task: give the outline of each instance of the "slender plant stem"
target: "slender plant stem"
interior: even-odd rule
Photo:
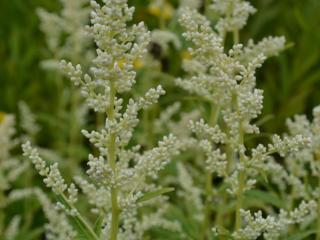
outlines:
[[[76,215],[76,216],[80,222],[84,225],[87,232],[93,240],[97,240],[99,239],[95,232],[93,230],[90,225],[85,218],[83,218],[81,214]],[[69,209],[76,209],[74,205],[73,204],[69,202],[68,198],[66,197],[64,193],[61,193],[59,196],[62,201],[63,199],[63,203],[67,205]]]
[[[204,220],[203,218],[202,228],[201,239],[205,240],[207,235],[207,231],[210,223],[211,207],[212,189],[213,188],[212,183],[212,179],[213,177],[211,172],[207,171],[206,174],[205,196],[206,195],[204,210]]]
[[[203,217],[201,236],[200,234],[200,239],[205,240],[207,236],[207,231],[209,227],[210,223],[211,209],[212,198],[213,192],[213,186],[212,182],[213,176],[211,171],[207,171],[206,174],[205,194],[204,219]],[[209,125],[213,126],[217,123],[219,116],[220,109],[214,105],[212,104],[210,120]]]
[[[243,203],[243,196],[245,180],[246,178],[244,169],[240,169],[238,175],[238,185],[239,183],[237,194],[236,214],[235,229],[237,230],[241,228],[241,223],[242,225],[240,211],[242,209]],[[240,122],[240,127],[239,132],[240,136],[239,137],[239,146],[243,146],[244,140],[243,132],[242,128],[242,124]],[[244,161],[244,153],[240,151],[239,156],[240,160],[240,164],[242,164]]]
[[[242,223],[240,211],[242,209],[243,201],[243,189],[245,176],[243,171],[240,171],[239,174],[238,178],[239,183],[239,187],[237,195],[236,213],[236,218],[235,229],[238,230],[241,228]]]
[[[76,167],[75,168],[76,163],[75,150],[78,143],[79,122],[78,120],[77,113],[77,108],[79,104],[79,99],[78,92],[74,89],[70,88],[71,94],[71,100],[70,111],[71,113],[69,133],[69,147],[68,156],[70,160],[69,162],[71,174],[74,175],[73,172],[75,171]]]
[[[105,114],[103,113],[97,112],[95,116],[95,121],[96,129],[100,129],[103,128],[105,119]],[[94,154],[98,155],[99,153],[99,149],[95,148],[93,148],[93,150]]]
[[[244,169],[240,169],[238,175],[238,185],[239,183],[237,194],[236,212],[235,215],[235,229],[237,230],[241,228],[242,223],[241,219],[240,210],[242,209],[243,203],[243,196],[245,181],[246,178]],[[239,146],[243,146],[244,142],[244,136],[243,132],[242,123],[240,123],[239,130]],[[235,29],[233,32],[233,40],[234,44],[238,44],[239,42],[239,30]],[[244,161],[244,157],[245,157],[243,152],[239,152],[240,165],[241,163],[242,165]]]
[[[320,198],[318,198],[317,207],[317,216],[318,214],[317,221],[317,238],[315,239],[320,240]],[[318,184],[320,188],[320,176],[318,179]]]
[[[118,196],[118,191],[117,187],[112,187],[111,192],[112,215],[111,224],[110,236],[110,240],[116,240],[117,238],[118,231],[119,225],[119,220],[120,210],[118,205],[117,194]],[[112,133],[109,140],[108,145],[108,162],[110,167],[113,171],[116,176],[116,137],[114,133]],[[111,121],[115,119],[115,113],[114,109],[115,105],[115,100],[116,90],[114,84],[111,80],[110,85],[109,107],[109,108],[107,112],[108,117]]]
[[[234,44],[238,44],[239,42],[239,31],[238,30],[234,30],[233,33],[233,40]]]
[[[227,163],[227,173],[228,175],[231,171],[232,167],[234,163],[234,159],[236,158],[236,154],[233,148],[229,145],[226,146]]]
[[[204,15],[206,15],[207,17],[209,10],[209,9],[211,2],[210,0],[204,0]]]
[[[4,232],[4,224],[5,216],[4,211],[3,211],[6,206],[4,193],[1,189],[0,194],[0,232]]]
[[[160,30],[164,30],[166,26],[166,21],[164,17],[164,13],[165,9],[164,10],[163,4],[160,9],[161,12],[159,16],[159,26]]]
[[[236,152],[234,148],[234,147],[229,144],[228,143],[226,147],[227,161],[227,174],[230,174],[231,171],[236,159]],[[237,102],[236,104],[237,99],[235,94],[233,94],[232,97],[231,106],[230,106],[234,111],[236,108]]]

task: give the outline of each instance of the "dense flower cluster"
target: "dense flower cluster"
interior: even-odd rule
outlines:
[[[260,144],[255,148],[248,149],[245,142],[245,134],[259,134],[259,127],[251,122],[261,114],[263,98],[263,91],[256,88],[256,70],[260,67],[267,57],[277,55],[279,51],[283,50],[285,41],[283,37],[268,37],[255,45],[251,39],[246,47],[239,43],[239,30],[246,24],[248,16],[256,11],[249,3],[244,1],[231,0],[229,1],[214,1],[212,8],[216,10],[221,17],[215,26],[217,32],[212,29],[210,23],[205,17],[194,10],[186,9],[181,10],[180,23],[186,30],[183,35],[187,40],[192,42],[192,46],[189,50],[191,57],[184,64],[187,75],[184,79],[178,78],[176,81],[177,85],[188,91],[201,97],[211,104],[211,118],[206,122],[203,118],[196,122],[191,121],[189,125],[190,131],[195,134],[200,149],[204,151],[207,176],[204,195],[207,199],[203,207],[204,216],[203,223],[205,227],[209,221],[210,211],[208,206],[212,203],[214,194],[212,190],[211,181],[214,176],[223,177],[226,190],[236,201],[234,238],[239,239],[255,239],[262,233],[267,231],[264,235],[269,239],[274,239],[276,233],[269,233],[265,228],[278,224],[273,216],[262,220],[261,212],[255,213],[256,221],[245,216],[245,220],[253,224],[242,230],[242,217],[244,196],[248,190],[253,189],[260,174],[272,173],[273,167],[277,167],[283,170],[281,166],[276,164],[273,159],[273,154],[277,153],[283,157],[297,153],[303,148],[310,145],[310,136],[299,133],[295,136],[282,138],[276,134],[272,138],[272,142],[266,146]],[[225,37],[229,31],[234,35],[234,44],[231,49],[225,49],[224,44]],[[278,218],[284,218],[283,214]]]
[[[222,36],[229,32],[237,31],[241,29],[245,26],[250,15],[255,13],[256,10],[249,2],[240,0],[213,0],[212,9],[218,12],[221,17],[220,18],[215,27]]]
[[[43,66],[46,68],[58,68],[59,60],[63,58],[70,60],[77,61],[80,59],[86,59],[85,62],[88,62],[92,57],[91,50],[88,49],[91,43],[90,39],[87,35],[84,28],[89,19],[90,8],[87,7],[87,0],[60,0],[62,7],[60,14],[50,12],[40,7],[37,12],[41,21],[40,27],[46,38],[48,49],[52,55],[49,59],[42,62]]]
[[[246,225],[244,228],[240,229],[233,233],[233,237],[236,239],[245,239],[252,240],[256,239],[263,234],[265,240],[269,240],[278,239],[287,229],[291,225],[305,221],[309,216],[315,215],[316,207],[316,201],[311,201],[307,203],[303,202],[295,209],[291,212],[287,212],[282,210],[277,218],[270,216],[263,218],[261,211],[254,213],[254,216],[250,215],[250,211],[241,211],[241,213]]]
[[[0,171],[0,176],[1,180],[0,187],[0,191],[4,191],[10,188],[10,185],[26,170],[28,166],[28,162],[21,162],[19,158],[13,155],[12,152],[19,142],[19,139],[15,137],[16,132],[15,125],[15,118],[13,115],[0,112]]]
[[[158,20],[159,28],[149,32],[143,22],[135,23],[133,15],[136,9],[128,6],[127,0],[91,0],[90,5],[84,0],[61,0],[62,10],[60,14],[55,14],[39,9],[42,30],[46,35],[49,49],[53,60],[44,61],[46,67],[57,67],[60,59],[60,69],[78,89],[86,104],[85,109],[81,105],[76,91],[70,107],[75,126],[85,111],[90,122],[92,116],[104,119],[94,129],[90,124],[80,132],[94,149],[90,152],[85,148],[87,156],[85,169],[76,165],[71,177],[65,176],[59,154],[31,146],[40,128],[28,107],[24,102],[19,104],[21,124],[21,129],[28,139],[22,146],[24,157],[28,159],[42,178],[45,185],[54,193],[56,200],[52,201],[47,194],[37,188],[29,188],[11,191],[6,201],[17,201],[33,195],[37,197],[48,220],[44,228],[47,239],[130,240],[153,239],[159,228],[166,231],[158,239],[165,239],[167,231],[174,235],[172,239],[221,239],[250,240],[258,239],[275,240],[306,229],[308,234],[314,234],[314,219],[318,225],[317,235],[320,240],[320,107],[314,108],[312,121],[302,114],[287,120],[288,133],[269,135],[265,139],[249,137],[261,136],[259,120],[263,109],[263,90],[257,88],[257,72],[268,58],[276,56],[287,47],[285,37],[267,37],[256,43],[252,38],[245,43],[241,41],[240,30],[244,28],[249,18],[257,10],[246,0],[214,0],[210,1],[182,0],[175,5],[166,0],[150,1],[146,13]],[[22,163],[10,154],[18,142],[14,137],[15,133],[13,116],[0,113],[0,197],[28,165],[28,160]],[[157,106],[159,98],[167,93],[159,83],[162,78],[168,78],[182,90],[179,94],[191,94],[190,100],[197,99],[189,106],[185,106],[185,96],[171,103],[165,102]],[[181,52],[183,74],[173,77],[164,70],[172,49]],[[14,238],[21,221],[21,216],[15,216],[4,234],[8,239]],[[140,73],[147,82],[133,88]],[[176,20],[184,30],[181,37],[175,25]],[[168,175],[162,176],[161,171],[169,165]],[[166,194],[175,190],[170,200]],[[90,49],[96,46],[95,57]],[[152,53],[152,47],[157,48],[158,53]],[[175,187],[161,187],[162,184]]]
[[[17,136],[16,125],[16,119],[14,115],[0,112],[0,210],[1,214],[0,223],[0,233],[7,239],[13,239],[17,237],[19,228],[22,224],[22,214],[18,214],[14,216],[7,222],[5,221],[6,217],[6,208],[14,201],[8,197],[8,194],[21,175],[25,173],[29,166],[28,162],[22,162],[20,156],[14,154],[14,151],[18,144],[19,144],[20,140]],[[30,111],[30,117],[33,118],[33,116]]]
[[[99,151],[98,157],[90,154],[88,160],[88,178],[79,176],[74,180],[87,196],[93,207],[93,212],[103,216],[103,228],[101,235],[105,238],[116,239],[118,235],[120,239],[138,239],[142,233],[141,229],[147,229],[146,222],[142,221],[141,225],[128,219],[137,217],[136,207],[142,205],[148,195],[162,190],[147,179],[157,177],[157,173],[167,165],[171,157],[179,153],[179,146],[176,138],[172,135],[163,138],[155,148],[142,152],[139,146],[127,147],[133,135],[134,129],[139,122],[138,113],[141,109],[146,109],[157,102],[158,98],[165,93],[161,86],[149,89],[143,97],[129,99],[126,105],[119,94],[130,91],[135,81],[134,61],[141,58],[145,53],[150,40],[150,35],[142,22],[128,27],[126,23],[132,19],[134,8],[128,6],[125,0],[104,1],[102,6],[91,0],[91,25],[86,29],[97,45],[97,56],[93,59],[89,74],[83,74],[80,64],[75,66],[62,60],[61,67],[75,85],[81,87],[81,93],[90,108],[107,116],[104,127],[96,131],[81,131]],[[77,201],[77,189],[74,184],[67,185],[59,172],[57,163],[49,165],[39,156],[38,151],[27,142],[23,147],[24,155],[32,161],[40,175],[44,177],[44,183],[56,194],[62,197],[63,201],[57,203],[58,209],[63,210],[69,216],[79,219],[81,215],[74,205]],[[158,223],[164,227],[176,226],[173,229],[178,229],[177,225],[160,219],[162,214],[157,214],[152,225]],[[87,234],[91,239],[97,239],[99,234],[93,233],[91,228],[84,219],[80,221],[86,226]]]

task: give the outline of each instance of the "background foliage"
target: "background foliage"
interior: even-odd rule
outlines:
[[[258,80],[265,92],[264,110],[266,114],[273,114],[273,118],[265,125],[266,129],[275,131],[283,128],[284,119],[296,113],[307,112],[320,101],[318,91],[320,84],[320,33],[318,29],[320,22],[320,0],[284,0],[280,1],[274,0],[253,0],[252,4],[260,11],[251,18],[243,38],[250,36],[257,40],[268,35],[284,35],[292,46],[278,58],[274,58],[268,62]],[[40,6],[52,11],[60,9],[58,1],[32,0],[28,1],[12,0],[1,0],[0,5],[0,37],[1,41],[0,48],[0,81],[1,85],[0,92],[1,99],[0,104],[0,110],[8,112],[17,112],[16,103],[20,100],[25,100],[36,113],[41,115],[44,122],[48,119],[47,115],[53,113],[59,96],[54,73],[42,70],[39,66],[39,62],[47,56],[46,45],[43,34],[39,31],[39,20],[35,11]],[[158,26],[156,20],[149,15],[146,8],[148,0],[132,0],[129,2],[137,7],[136,18],[146,21],[150,28]],[[175,75],[179,69],[179,62],[177,58],[170,58],[170,67],[164,70]],[[172,1],[173,6],[177,1]],[[65,80],[66,85],[70,83]]]

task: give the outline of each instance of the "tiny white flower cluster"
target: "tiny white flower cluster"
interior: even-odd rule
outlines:
[[[61,68],[76,86],[79,86],[88,106],[95,111],[106,114],[105,126],[97,131],[82,130],[83,135],[99,150],[97,157],[90,153],[88,160],[88,167],[87,174],[89,178],[79,177],[74,178],[76,183],[88,199],[88,203],[93,205],[92,212],[105,216],[105,224],[102,231],[106,238],[114,239],[118,236],[129,236],[128,230],[132,234],[139,234],[139,222],[128,224],[128,214],[138,218],[136,207],[144,205],[144,201],[149,200],[146,196],[162,189],[150,183],[168,163],[173,156],[179,153],[180,146],[176,137],[170,134],[158,142],[158,147],[142,152],[140,146],[129,146],[135,128],[139,122],[138,111],[148,108],[157,102],[159,97],[166,93],[161,86],[149,89],[144,96],[135,100],[131,98],[126,102],[121,97],[122,93],[130,91],[135,81],[136,73],[134,69],[134,62],[142,58],[146,52],[150,41],[150,33],[142,22],[127,26],[127,22],[132,20],[134,8],[128,6],[126,0],[104,0],[102,5],[93,0],[91,0],[91,25],[87,27],[87,31],[93,39],[97,47],[97,55],[92,61],[93,65],[90,69],[88,74],[84,74],[81,65],[74,65],[66,60],[61,61]],[[63,201],[58,201],[56,207],[74,219],[82,216],[74,205],[77,201],[78,190],[72,182],[68,187],[59,171],[57,163],[47,166],[44,160],[39,155],[37,150],[32,148],[29,142],[23,145],[24,155],[32,161],[40,175],[44,177],[44,182],[53,192],[62,197]],[[166,227],[171,225],[164,220],[159,219],[152,224],[158,223]],[[90,227],[89,226],[88,236],[95,236]],[[136,235],[132,235],[131,239],[140,239]]]
[[[20,118],[21,126],[29,138],[35,137],[35,135],[39,132],[40,128],[36,121],[36,117],[35,116],[31,111],[28,105],[24,102],[19,102]]]
[[[12,239],[17,238],[18,232],[19,234],[19,229],[21,221],[21,217],[16,215],[11,220],[4,234],[5,239]]]
[[[48,219],[49,223],[45,225],[46,234],[46,238],[49,240],[74,240],[77,236],[71,225],[69,223],[67,219],[66,215],[61,212],[59,212],[55,209],[54,205],[46,195],[47,194],[43,193],[40,189],[34,189],[32,193],[36,196],[40,203],[42,207],[46,217]]]
[[[309,136],[297,135],[293,137],[290,138],[285,136],[283,140],[277,135],[273,135],[272,140],[273,144],[268,144],[269,151],[276,152],[277,152],[283,157],[290,151],[294,152],[298,152],[301,147],[301,146],[306,147],[307,147],[311,144],[311,140]]]
[[[204,119],[200,119],[200,120],[196,122],[190,121],[189,124],[189,128],[192,132],[196,134],[198,138],[204,139],[208,139],[212,142],[216,143],[217,144],[221,143],[221,144],[225,143],[227,137],[225,133],[223,133],[218,125],[213,126],[215,127],[210,127],[209,125],[205,123]]]
[[[152,42],[159,44],[159,45],[164,53],[164,54],[168,54],[169,48],[169,44],[172,43],[175,48],[179,50],[180,48],[181,50],[181,44],[180,40],[176,34],[172,32],[163,30],[160,30],[156,29],[158,30],[153,30],[151,34],[151,38]]]
[[[245,148],[243,144],[243,136],[247,133],[259,133],[259,128],[250,122],[259,116],[262,108],[263,92],[255,87],[256,83],[255,72],[261,65],[265,59],[265,55],[261,54],[248,54],[249,50],[254,48],[252,44],[245,48],[240,44],[235,44],[228,54],[225,54],[221,36],[213,31],[208,20],[194,10],[184,9],[181,13],[180,23],[188,30],[183,34],[187,40],[191,40],[195,46],[189,49],[192,59],[191,61],[199,62],[202,67],[198,68],[197,72],[192,71],[189,78],[183,79],[177,79],[177,84],[190,92],[195,93],[203,97],[211,103],[218,116],[213,119],[213,125],[206,124],[203,119],[195,123],[191,122],[189,127],[192,132],[196,133],[198,139],[202,139],[199,143],[206,153],[208,158],[207,162],[221,175],[227,166],[226,160],[227,156],[222,150],[215,150],[214,145],[221,144],[229,145],[234,150],[238,149],[239,155],[242,155],[242,160],[236,169],[242,169],[250,164],[252,165],[250,159],[253,158],[257,159],[256,156],[248,157],[245,154]],[[282,140],[276,134],[273,138],[273,144],[269,144],[268,149],[259,148],[264,151],[265,159],[269,154],[277,151],[283,156],[288,152],[293,151],[297,151],[299,147],[307,145],[309,142],[307,138],[300,135],[293,138],[286,137]],[[277,54],[276,50],[282,50],[283,44],[283,38],[276,39],[275,42],[279,42],[279,48],[275,47],[272,43],[273,39],[267,38],[256,46],[269,46],[267,56],[271,56]],[[219,126],[215,124],[219,117],[219,111],[226,126],[223,132]],[[239,59],[250,59],[247,63]],[[215,144],[210,146],[211,143]]]
[[[7,114],[0,112],[0,159],[4,160],[9,158],[10,154],[10,152],[15,145],[16,142],[15,142],[13,138],[16,132],[15,127],[15,119],[13,115]]]
[[[190,125],[200,118],[200,114],[198,110],[193,110],[189,112],[184,112],[182,113],[178,111],[181,109],[181,103],[175,102],[174,104],[169,106],[164,110],[160,114],[159,118],[155,120],[154,124],[157,132],[161,133],[165,130],[174,134],[178,139],[178,143],[181,149],[184,150],[196,145],[196,141],[191,135],[191,131],[186,131],[186,126]],[[174,115],[178,115],[178,112],[180,117],[179,121],[174,121]]]
[[[170,121],[173,117],[174,115],[178,113],[181,108],[181,103],[179,102],[175,102],[175,103],[169,106],[161,112],[159,118],[155,120],[155,123],[156,131],[160,132],[162,128],[163,128],[168,125]]]
[[[22,145],[23,153],[24,151],[24,156],[30,159],[34,165],[36,170],[38,171],[40,175],[44,177],[44,183],[45,183],[47,187],[52,188],[53,193],[59,194],[63,193],[67,188],[67,186],[64,181],[62,177],[58,168],[58,164],[56,163],[53,164],[48,167],[45,161],[40,157],[38,152],[37,149],[32,148],[30,142],[26,142],[26,143]]]
[[[264,38],[259,42],[256,44],[254,44],[254,40],[250,39],[244,49],[244,52],[241,57],[240,60],[244,62],[248,62],[250,59],[254,59],[256,57],[260,54],[262,54],[267,57],[277,56],[285,47],[285,41],[286,43],[285,37],[281,36],[282,37],[273,37],[269,36],[269,37]]]
[[[223,35],[228,32],[236,31],[241,29],[245,26],[250,15],[255,13],[256,10],[249,2],[240,0],[213,0],[213,4],[212,4],[211,8],[219,13],[221,17],[220,17],[218,23],[217,21],[216,28],[222,36]]]
[[[277,153],[283,158],[296,154],[301,150],[310,146],[310,135],[297,132],[282,138],[277,135],[273,135],[271,143],[265,146],[260,144],[255,148],[248,149],[245,140],[245,134],[259,133],[259,127],[251,122],[261,114],[263,103],[263,91],[256,88],[256,71],[268,57],[277,55],[285,46],[285,37],[269,37],[256,44],[251,39],[246,47],[239,43],[239,30],[244,27],[250,14],[254,14],[255,10],[248,2],[239,0],[231,0],[223,1],[215,0],[212,6],[221,16],[215,27],[218,31],[212,29],[209,20],[198,12],[187,8],[180,10],[180,23],[186,30],[183,35],[187,40],[192,42],[192,46],[188,49],[191,56],[184,65],[187,76],[183,79],[179,77],[176,81],[177,85],[191,93],[197,95],[209,103],[211,107],[211,115],[209,120],[190,121],[189,126],[190,132],[194,133],[198,146],[204,153],[207,176],[205,183],[206,205],[212,201],[214,193],[210,190],[213,176],[222,177],[224,189],[236,199],[235,222],[235,235],[240,239],[255,239],[263,232],[272,230],[276,223],[274,217],[263,218],[260,212],[255,214],[256,222],[251,218],[250,222],[255,222],[255,226],[250,230],[241,230],[242,224],[240,213],[243,206],[244,194],[256,185],[260,176],[267,174],[273,175],[273,171],[277,171],[279,175],[270,177],[273,181],[282,182],[282,187],[288,182],[298,186],[299,180],[290,174],[279,164],[273,159],[273,154]],[[230,31],[234,36],[234,44],[230,50],[224,48],[224,40]],[[210,206],[205,206],[203,224],[207,224]],[[274,233],[265,233],[264,236],[273,239]],[[304,214],[310,216],[310,210]],[[279,218],[286,218],[280,214]]]
[[[319,151],[320,141],[319,135],[320,125],[320,121],[319,106],[314,108],[313,113],[313,121],[309,121],[305,115],[297,115],[292,119],[287,119],[287,124],[289,131],[289,136],[295,136],[301,138],[307,138],[311,140],[310,143],[298,151],[293,152],[285,155],[285,160],[284,165],[273,163],[268,165],[268,166],[273,174],[270,174],[270,179],[278,188],[280,193],[285,197],[285,201],[292,207],[296,201],[309,201],[313,199],[317,200],[315,209],[313,215],[309,217],[309,221],[304,222],[305,226],[311,223],[315,218],[320,218],[314,214],[319,213],[320,205],[319,198],[320,200],[319,181],[320,165],[319,161],[320,157]],[[285,139],[281,142],[277,137],[274,141],[280,151],[286,145],[291,148],[295,148],[295,143],[287,144]],[[299,218],[299,211],[290,212],[291,219],[295,217]]]
[[[119,1],[115,3],[111,2],[106,2],[104,6],[100,7],[95,1],[90,1],[93,9],[91,13],[91,23],[93,24],[88,30],[98,46],[97,52],[97,56],[92,62],[96,65],[90,69],[94,78],[87,74],[83,76],[81,66],[79,65],[73,66],[65,61],[61,62],[62,70],[68,75],[75,85],[80,85],[82,94],[86,99],[89,106],[98,112],[106,112],[111,105],[109,97],[116,92],[122,93],[130,90],[135,81],[134,61],[141,58],[145,53],[150,40],[150,34],[145,28],[142,22],[127,29],[126,22],[132,19],[134,8],[128,8],[125,1]],[[115,99],[115,104],[119,108],[115,110],[121,110],[122,99]],[[157,94],[163,93],[161,89],[157,89]],[[124,9],[124,11],[119,11],[119,9]],[[111,88],[115,89],[111,93]]]
[[[289,119],[287,120],[287,124],[289,131],[291,135],[300,134],[311,139],[311,144],[309,148],[303,149],[305,150],[299,154],[301,155],[293,156],[289,156],[294,158],[298,161],[303,161],[310,164],[312,171],[312,175],[317,176],[320,171],[320,167],[318,161],[317,161],[320,157],[320,139],[319,135],[320,125],[320,106],[318,106],[313,109],[313,120],[311,123],[307,118],[307,117],[303,115],[299,115],[295,116],[293,120]]]
[[[91,43],[90,39],[85,32],[84,26],[88,23],[90,9],[86,6],[87,0],[60,0],[62,5],[62,9],[60,13],[52,13],[40,7],[37,11],[41,22],[40,28],[45,35],[49,51],[51,52],[52,58],[42,62],[43,67],[50,69],[57,69],[59,65],[59,60],[63,58],[74,61],[88,62],[93,56],[89,47]]]
[[[184,35],[187,40],[191,40],[196,47],[190,49],[190,53],[193,58],[191,61],[198,62],[201,67],[197,68],[197,72],[191,72],[192,76],[183,80],[177,78],[177,84],[183,88],[191,92],[199,95],[219,106],[227,106],[223,109],[225,122],[230,125],[230,130],[236,134],[236,128],[240,128],[231,123],[242,122],[242,128],[247,132],[257,131],[255,127],[249,124],[250,120],[256,117],[261,112],[262,104],[262,90],[254,89],[255,83],[255,71],[265,59],[263,55],[258,55],[247,64],[244,65],[239,62],[240,55],[244,53],[242,45],[236,45],[226,55],[223,51],[222,38],[211,29],[209,21],[195,11],[185,9],[182,13],[180,20],[181,24],[188,30]],[[237,107],[237,112],[229,110],[232,107]],[[231,106],[234,100],[237,100],[237,106]]]
[[[25,177],[24,173],[25,173],[30,165],[27,161],[21,161],[20,155],[15,154],[17,145],[20,143],[20,136],[17,136],[17,128],[16,119],[14,115],[0,112],[0,183],[0,195],[1,221],[0,226],[1,237],[5,239],[15,239],[20,237],[20,229],[24,224],[25,219],[23,213],[20,213],[16,215],[10,215],[10,205],[16,200],[11,196],[14,192],[13,187],[18,183],[21,178]],[[20,118],[20,126],[22,129],[25,127],[23,119]],[[31,122],[36,126],[36,125],[33,121],[33,116],[30,111],[28,113],[32,120]],[[8,218],[9,221],[3,221]],[[22,192],[20,195],[24,195]]]
[[[294,224],[303,222],[307,218],[311,215],[314,215],[317,208],[317,205],[315,201],[311,201],[307,202],[302,202],[297,208],[290,212],[285,211],[281,210],[278,217],[272,216],[268,216],[264,218],[261,211],[257,212],[252,216],[250,211],[241,211],[241,214],[244,219],[245,227],[236,231],[232,235],[235,239],[240,240],[245,239],[250,240],[254,240],[263,235],[264,239],[268,240],[272,240],[277,239],[286,232],[289,226]]]
[[[8,198],[10,202],[18,201],[24,199],[32,197],[36,197],[40,204],[48,221],[44,226],[46,239],[53,240],[74,240],[77,234],[76,233],[67,219],[67,215],[59,210],[55,207],[54,203],[51,202],[49,198],[41,189],[37,188],[25,188],[23,189],[19,189],[13,190],[10,194]]]
[[[19,142],[19,139],[15,137],[16,131],[15,127],[16,123],[15,118],[12,114],[7,114],[0,111],[0,176],[1,180],[0,187],[0,191],[3,191],[9,189],[12,183],[27,169],[28,163],[20,161],[18,157],[13,155],[12,152]]]
[[[192,204],[193,206],[194,212],[192,217],[199,221],[203,218],[202,209],[203,211],[203,205],[201,197],[202,192],[201,189],[196,186],[192,178],[192,177],[186,168],[183,164],[179,163],[180,164],[177,164],[178,177],[178,181],[182,188],[182,189],[183,190],[178,192],[178,196],[182,197],[187,204]]]
[[[155,178],[158,171],[162,169],[166,165],[167,165],[169,160],[171,156],[176,155],[179,153],[179,149],[177,146],[177,139],[172,135],[167,136],[169,137],[164,137],[162,141],[159,142],[159,146],[150,150],[145,152],[141,157],[137,159],[136,169],[136,173],[135,174],[137,179],[143,178],[145,176],[150,176]]]

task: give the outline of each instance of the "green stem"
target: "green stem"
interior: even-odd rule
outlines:
[[[160,9],[161,12],[159,18],[159,28],[160,30],[164,30],[166,27],[166,21],[163,15],[164,9],[164,8],[162,5]]]
[[[206,239],[207,233],[207,231],[210,225],[211,207],[213,191],[213,186],[212,182],[213,176],[211,171],[207,171],[206,174],[205,194],[204,219],[203,217],[201,236],[200,234],[200,239]],[[212,104],[210,120],[209,124],[210,126],[214,126],[217,122],[219,117],[220,108],[215,106]]]
[[[236,157],[236,152],[234,148],[229,144],[228,143],[226,147],[227,161],[227,173],[228,175],[231,171],[235,163]],[[231,106],[230,106],[233,111],[236,110],[237,102],[237,98],[235,94],[233,93],[232,95]],[[227,127],[226,125],[226,130],[228,130]]]
[[[211,114],[210,118],[209,125],[213,127],[214,126],[217,124],[220,112],[220,108],[212,104],[213,105],[212,108]]]
[[[212,192],[213,194],[212,187],[212,179],[213,177],[211,172],[207,170],[206,174],[206,178],[205,193],[206,196],[204,210],[204,217],[202,225],[202,231],[200,240],[201,239],[206,239],[207,234],[207,230],[210,224],[211,208]]]
[[[205,0],[204,3],[204,15],[207,16],[208,16],[210,4],[212,2],[209,0]]]
[[[241,219],[240,210],[242,209],[243,203],[243,196],[245,180],[246,178],[245,171],[246,170],[242,169],[240,171],[239,169],[238,181],[239,185],[237,195],[236,214],[235,229],[237,230],[241,228],[242,223]],[[239,146],[242,146],[244,142],[243,130],[242,129],[242,125],[240,122],[240,126],[239,135],[240,133],[239,140]],[[240,163],[243,164],[244,160],[244,155],[241,151],[239,154],[240,159]]]
[[[120,211],[118,206],[117,197],[117,192],[118,194],[117,188],[112,188],[111,191],[112,210],[111,230],[110,236],[110,240],[116,240],[117,238],[118,231],[119,225],[119,221]]]
[[[96,129],[101,129],[103,128],[105,123],[104,124],[105,118],[105,114],[98,112],[97,112],[95,116],[95,123]],[[99,155],[99,149],[95,148],[93,148],[93,151],[95,155]]]
[[[95,232],[94,232],[92,228],[85,218],[82,217],[81,214],[77,214],[76,216],[70,216],[77,221],[83,226],[83,230],[86,232],[86,236],[90,239],[97,240],[99,239]],[[74,205],[73,204],[69,202],[68,198],[66,197],[64,193],[62,193],[58,195],[58,197],[63,204],[69,208],[67,209],[76,209]]]
[[[75,154],[76,154],[75,150],[78,143],[79,122],[78,120],[77,113],[77,108],[79,104],[79,98],[78,93],[75,89],[74,91],[71,87],[70,92],[71,90],[71,100],[70,111],[71,113],[69,133],[69,147],[68,156],[70,160],[69,162],[69,166],[71,173],[71,175],[74,175],[74,171],[76,170],[76,158]]]
[[[318,213],[317,222],[317,238],[315,239],[320,240],[320,199],[318,196],[317,209],[317,215]],[[318,179],[318,184],[320,188],[320,176]]]
[[[238,30],[234,30],[233,33],[233,40],[234,44],[238,44],[239,42],[239,31]]]
[[[5,196],[3,191],[1,189],[0,194],[0,233],[3,233],[5,229],[4,230],[4,225],[5,215],[4,210],[6,206],[6,201]]]
[[[235,160],[236,156],[234,149],[229,145],[226,146],[227,163],[227,169],[226,171],[228,175],[231,171],[234,163],[234,158]]]
[[[117,187],[112,187],[111,190],[111,194],[112,214],[111,225],[110,236],[110,240],[116,240],[117,238],[118,231],[119,225],[119,220],[120,210],[118,205],[117,194],[118,196],[118,191]],[[108,160],[110,168],[111,168],[115,175],[116,175],[116,137],[114,133],[112,133],[108,142]],[[109,108],[107,112],[109,120],[114,120],[115,118],[115,113],[114,109],[115,105],[115,99],[116,91],[114,83],[111,80],[110,85],[109,107]]]
[[[238,178],[239,183],[239,187],[237,195],[236,215],[236,218],[235,229],[238,230],[241,228],[242,223],[241,219],[240,210],[242,209],[243,201],[243,188],[245,176],[243,171],[240,171],[239,174]]]

